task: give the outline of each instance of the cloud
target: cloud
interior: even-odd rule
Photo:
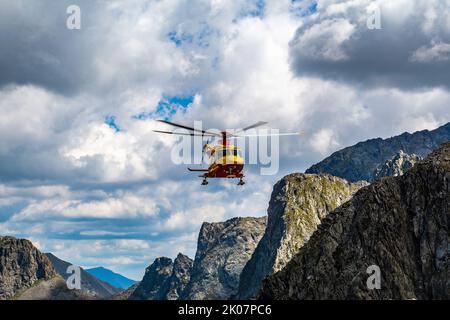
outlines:
[[[306,23],[299,27],[291,44],[291,61],[293,69],[298,76],[313,76],[340,81],[345,81],[355,85],[370,87],[394,87],[407,89],[443,86],[448,87],[450,80],[450,65],[446,62],[448,58],[450,37],[449,25],[450,9],[446,2],[437,0],[429,1],[422,0],[410,1],[389,1],[383,0],[373,1],[365,0],[337,2],[336,1],[318,1],[317,12],[311,16]],[[378,7],[381,19],[381,29],[368,29],[367,22]]]
[[[432,43],[431,46],[424,46],[419,48],[414,52],[410,58],[411,61],[418,62],[428,63],[437,62],[441,62],[450,60],[450,43]]]

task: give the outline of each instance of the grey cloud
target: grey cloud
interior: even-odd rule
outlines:
[[[420,1],[410,2],[412,9],[404,18],[397,17],[403,12],[396,12],[391,8],[383,9],[387,2],[383,1],[380,7],[381,19],[381,29],[369,30],[366,23],[369,16],[366,10],[368,1],[362,1],[354,7],[350,7],[345,14],[341,13],[329,14],[323,7],[323,12],[299,28],[291,43],[291,65],[297,76],[312,76],[346,82],[360,86],[395,87],[405,89],[413,89],[421,87],[450,87],[450,65],[449,60],[450,30],[447,26],[450,8],[442,1]],[[348,37],[339,40],[344,28],[337,21],[343,21],[352,26],[353,30],[348,32]],[[427,22],[426,9],[434,8],[435,17]],[[330,52],[336,55],[340,50],[344,56],[339,59],[332,59],[324,53]],[[323,25],[333,24],[328,34],[324,32]]]
[[[96,39],[99,35],[90,28],[83,28],[83,24],[90,25],[102,23],[102,19],[97,19],[101,12],[99,2],[66,0],[58,1],[45,0],[40,2],[20,1],[5,1],[0,4],[0,87],[11,83],[20,84],[32,84],[41,86],[54,91],[65,93],[73,93],[85,86],[93,76],[92,59],[93,53],[96,49]],[[72,4],[76,4],[82,6],[82,30],[70,30],[66,28],[67,7]]]

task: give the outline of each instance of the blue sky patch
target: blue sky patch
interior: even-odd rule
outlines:
[[[189,106],[193,103],[194,99],[194,95],[189,95],[185,96],[165,96],[161,99],[156,107],[156,110],[152,112],[143,112],[139,114],[133,116],[132,118],[138,120],[145,120],[153,118],[161,118],[165,120],[169,120],[178,112],[186,112]]]
[[[116,121],[116,117],[114,116],[107,116],[105,119],[104,123],[108,125],[110,128],[114,129],[116,133],[121,131],[120,127],[117,125]]]
[[[205,48],[209,47],[210,43],[210,37],[216,34],[216,30],[215,30],[205,22],[200,24],[200,31],[193,33],[172,31],[167,34],[168,39],[172,42],[178,47],[187,44],[193,44],[199,47]]]
[[[313,14],[318,11],[317,10],[317,2],[315,1],[295,0],[291,0],[291,8],[292,6],[291,12],[300,17],[305,17]]]
[[[179,47],[185,43],[192,43],[193,39],[193,36],[189,34],[185,33],[178,34],[176,31],[171,31],[173,32],[169,32],[167,36],[168,36],[169,40],[173,42],[178,47]]]
[[[247,9],[242,11],[240,14],[240,18],[249,17],[258,17],[262,18],[264,15],[265,10],[266,2],[265,0],[255,0],[251,1],[251,7]],[[240,19],[234,19],[233,22],[236,22]]]

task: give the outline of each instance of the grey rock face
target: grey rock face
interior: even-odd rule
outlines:
[[[204,223],[201,228],[198,240],[198,246],[190,281],[182,298],[187,299],[201,300],[208,299],[226,299],[237,293],[239,282],[239,277],[244,266],[250,258],[262,236],[266,226],[266,217],[260,218],[234,218],[225,222],[217,223]]]
[[[282,269],[293,256],[308,240],[322,220],[330,212],[351,198],[353,194],[368,183],[363,182],[349,183],[343,179],[326,175],[318,175],[295,173],[287,176],[280,180],[274,187],[268,209],[268,221],[267,228],[262,239],[259,243],[249,262],[246,264],[240,277],[239,292],[234,298],[243,299],[254,298],[261,287],[262,281],[266,276]]]
[[[127,289],[120,292],[111,297],[111,300],[128,300],[137,288],[139,287],[140,283],[141,282],[138,282],[136,283]]]
[[[30,241],[23,239],[17,239],[13,237],[0,237],[0,300],[8,299],[14,297],[15,295],[28,288],[40,280],[48,280],[58,275],[47,257],[34,247]]]
[[[361,180],[365,180],[371,182],[375,181],[374,173],[377,167],[384,164],[402,150],[408,154],[414,154],[422,158],[424,158],[443,143],[450,141],[450,123],[431,131],[426,130],[413,133],[414,134],[404,133],[401,135],[384,140],[380,138],[376,139],[372,139],[341,150],[334,153],[322,161],[309,168],[305,173],[328,173],[334,176],[340,177],[352,182]]]
[[[171,259],[166,257],[157,258],[146,270],[145,274],[142,280],[134,292],[130,295],[129,300],[162,300],[166,299],[166,294],[168,291],[168,280],[172,274],[173,268],[173,264]]]
[[[408,170],[413,167],[413,166],[422,159],[420,157],[414,154],[409,155],[401,150],[392,159],[390,159],[383,164],[378,166],[373,174],[374,180],[378,180],[384,177],[394,176],[400,176],[404,174]]]
[[[425,161],[418,163],[403,176],[385,178],[357,192],[352,199],[328,215],[310,239],[287,265],[283,270],[267,278],[264,282],[260,297],[266,299],[450,299],[450,142],[428,156]],[[372,265],[379,266],[381,273],[381,290],[370,290],[367,286],[367,268]]]
[[[180,298],[184,292],[184,291],[190,280],[193,264],[193,260],[187,256],[179,253],[173,264],[173,269],[172,274],[168,280],[168,291],[166,294],[166,299],[171,300],[176,300]]]
[[[131,300],[177,300],[181,296],[189,282],[193,264],[193,260],[182,254],[180,252],[172,264],[171,258],[162,257],[155,259],[152,265],[147,268],[143,279],[139,284],[134,286],[126,295],[118,295],[117,299],[127,298]]]

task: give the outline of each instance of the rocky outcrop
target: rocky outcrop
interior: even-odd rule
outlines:
[[[57,273],[48,258],[37,249],[33,245],[30,241],[23,239],[19,239],[12,237],[0,237],[0,300],[9,299],[32,286],[37,282],[51,279],[57,275]]]
[[[118,293],[111,297],[111,300],[129,300],[132,295],[139,286],[140,284],[140,282],[138,282],[136,283],[125,290],[122,291]]]
[[[105,282],[103,282],[84,270],[83,268],[80,268],[81,284],[81,289],[85,294],[86,296],[90,296],[103,299],[105,298],[109,298],[123,290],[114,287]],[[60,276],[66,281],[72,274],[67,272],[68,267],[72,265],[71,263],[65,261],[60,259],[54,255],[50,253],[46,253],[46,255]]]
[[[168,281],[172,274],[173,268],[173,264],[172,259],[165,257],[159,257],[146,269],[145,274],[142,280],[134,292],[130,295],[129,300],[165,300],[168,291],[169,281]]]
[[[383,179],[357,192],[352,199],[328,215],[310,239],[287,265],[283,270],[267,278],[264,282],[260,297],[264,299],[450,299],[450,142],[428,156],[426,160],[417,164],[402,176]],[[367,283],[374,284],[368,273],[368,268],[375,265],[379,267],[381,289],[370,289]]]
[[[340,177],[352,182],[362,180],[372,182],[376,180],[374,173],[377,167],[384,164],[402,150],[408,154],[414,154],[422,158],[424,158],[443,143],[450,141],[450,123],[431,131],[425,130],[411,134],[407,133],[384,140],[380,138],[376,139],[372,139],[341,150],[334,153],[322,161],[308,169],[305,173],[328,173],[334,176]]]
[[[166,299],[171,300],[177,300],[183,295],[186,288],[190,280],[193,264],[193,260],[187,256],[179,253],[177,257],[174,262],[173,267],[172,274],[168,280],[168,291],[166,295]]]
[[[383,164],[377,167],[373,174],[374,180],[378,180],[384,177],[396,176],[400,176],[404,174],[408,170],[413,167],[413,166],[422,159],[420,157],[414,154],[408,154],[400,150],[400,152],[395,155],[392,159],[390,159]]]
[[[204,223],[201,228],[198,240],[198,246],[190,281],[182,297],[186,299],[202,300],[207,299],[225,299],[237,293],[239,282],[239,277],[244,266],[250,258],[262,236],[266,226],[266,217],[260,218],[234,218],[225,222],[215,223]]]
[[[180,298],[189,282],[194,261],[187,256],[180,253],[173,262],[170,258],[162,257],[155,259],[152,265],[147,268],[143,280],[138,284],[128,290],[130,293],[123,295],[119,295],[115,298],[121,299],[125,296],[131,300],[176,300]]]
[[[268,210],[268,221],[267,228],[253,255],[245,267],[240,277],[239,292],[234,298],[247,299],[255,297],[261,287],[262,280],[267,276],[282,269],[292,257],[308,240],[322,220],[330,212],[351,198],[353,194],[368,183],[363,182],[349,183],[345,180],[327,175],[318,175],[297,173],[286,176],[274,186]]]

